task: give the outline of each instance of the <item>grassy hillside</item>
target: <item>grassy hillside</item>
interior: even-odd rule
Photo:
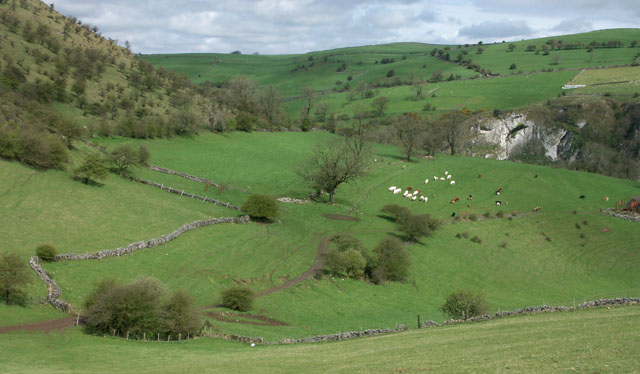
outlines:
[[[632,64],[637,60],[640,45],[631,45],[634,40],[640,40],[640,29],[615,29],[506,43],[474,45],[445,46],[415,43],[405,43],[337,49],[297,55],[277,55],[271,56],[224,54],[184,54],[143,56],[144,60],[159,66],[182,73],[197,83],[226,81],[237,75],[245,75],[263,86],[270,85],[278,89],[284,96],[292,99],[287,110],[291,116],[296,116],[305,102],[296,99],[305,85],[313,87],[334,112],[353,114],[351,105],[347,105],[347,95],[361,82],[372,84],[383,81],[399,80],[401,87],[377,88],[378,95],[391,99],[387,113],[402,113],[406,111],[421,111],[426,102],[440,111],[465,107],[476,110],[513,109],[542,102],[560,95],[562,85],[570,81],[582,69]],[[450,76],[455,80],[480,77],[479,73],[460,63],[467,60],[472,61],[481,69],[500,76],[527,74],[518,78],[495,77],[486,82],[464,81],[452,83],[447,82]],[[411,100],[415,95],[411,89],[409,75],[430,81],[425,91],[433,91],[420,100]],[[621,48],[602,48],[598,46],[611,41],[620,41]],[[449,55],[448,60],[432,55],[434,48]],[[634,71],[630,79],[638,80],[640,76]],[[580,49],[563,49],[574,44]],[[596,42],[596,48],[590,49],[587,45]],[[371,100],[366,100],[363,105],[368,108]],[[394,78],[386,78],[392,69]],[[535,50],[527,51],[529,46],[535,46]],[[515,78],[520,84],[512,84]]]
[[[386,336],[333,343],[251,347],[247,344],[233,343],[210,339],[203,339],[178,343],[146,343],[117,339],[89,337],[75,330],[62,333],[32,334],[17,332],[0,336],[1,371],[7,373],[98,373],[107,370],[124,373],[216,372],[253,373],[257,370],[267,373],[351,373],[356,372],[379,373],[399,372],[492,373],[505,371],[559,373],[573,372],[632,373],[639,371],[640,341],[635,329],[640,321],[640,309],[636,307],[591,310],[572,313],[556,313],[504,319],[481,323],[420,330]]]
[[[195,230],[166,245],[124,257],[97,261],[61,262],[45,265],[63,289],[63,298],[78,306],[98,281],[108,275],[124,281],[147,275],[157,277],[173,289],[187,289],[201,306],[218,304],[222,289],[239,283],[260,292],[281,284],[305,272],[313,263],[322,238],[346,231],[355,235],[371,250],[383,236],[394,232],[394,225],[378,216],[381,206],[396,203],[437,217],[446,224],[432,237],[407,247],[412,261],[410,280],[406,283],[390,283],[382,286],[328,276],[320,280],[309,280],[259,299],[252,312],[290,324],[278,327],[211,321],[220,331],[263,336],[270,339],[378,327],[394,327],[397,322],[412,326],[416,314],[435,320],[443,319],[438,307],[451,290],[469,287],[484,291],[494,311],[536,304],[570,304],[577,300],[638,294],[640,281],[635,270],[640,260],[635,249],[638,238],[636,223],[598,215],[598,209],[612,206],[614,201],[637,195],[638,184],[580,172],[488,160],[444,156],[408,164],[399,162],[399,150],[389,146],[375,146],[376,158],[383,161],[372,164],[371,173],[356,183],[339,188],[336,207],[315,203],[299,205],[281,204],[282,218],[274,225],[221,225]],[[69,172],[34,173],[17,164],[5,163],[7,172],[20,177],[22,188],[7,183],[1,200],[12,218],[3,221],[3,235],[12,239],[12,245],[27,257],[38,243],[51,242],[63,252],[92,252],[151,238],[170,231],[187,222],[213,216],[233,216],[237,212],[174,195],[110,176],[103,187],[89,187],[71,180]],[[143,141],[153,154],[153,163],[259,193],[302,198],[311,191],[294,172],[315,143],[329,140],[333,135],[316,132],[312,133],[241,133]],[[240,204],[249,196],[243,191],[210,189],[205,192],[201,184],[147,170],[140,170],[138,175],[170,186]],[[414,203],[390,193],[386,188],[390,185],[419,187],[430,199],[429,203]],[[445,169],[454,175],[456,187],[443,182],[424,183],[425,178],[444,174]],[[326,213],[354,215],[357,210],[360,221],[333,221],[321,216]],[[111,147],[138,142],[119,138],[102,140],[100,144]],[[472,206],[449,204],[452,198],[473,195]],[[454,221],[450,213],[481,218],[486,212],[492,219]],[[463,232],[481,237],[481,245],[454,236]],[[499,210],[522,214],[511,220],[494,218]],[[503,207],[496,207],[494,190],[502,186]],[[37,282],[31,288],[35,296],[45,292]],[[63,191],[71,189],[77,197],[72,203]],[[531,215],[535,206],[541,205],[543,214]],[[38,208],[23,209],[38,201]],[[611,202],[601,200],[606,194]]]

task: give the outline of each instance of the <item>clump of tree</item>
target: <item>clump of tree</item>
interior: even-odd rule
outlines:
[[[43,245],[39,245],[36,249],[36,254],[40,259],[44,261],[49,262],[53,261],[55,257],[57,254],[57,250],[50,244],[41,244]]]
[[[94,182],[97,180],[102,180],[106,178],[108,170],[106,162],[102,156],[98,154],[89,154],[84,161],[78,168],[74,169],[74,178],[78,178],[82,180],[84,184],[89,184],[89,182]]]
[[[256,218],[262,220],[270,220],[278,217],[279,213],[279,207],[275,198],[272,196],[260,194],[252,194],[242,206],[241,210],[249,215],[253,218]]]
[[[409,274],[410,261],[401,241],[394,237],[385,237],[374,250],[374,254],[367,266],[367,273],[373,283],[380,284],[389,281],[394,281],[401,282],[406,280]]]
[[[14,253],[5,253],[0,256],[0,300],[1,300],[8,304],[26,305],[27,299],[27,295],[24,288],[30,281],[28,266],[25,261],[22,261],[18,255]]]
[[[418,241],[421,237],[430,236],[440,227],[440,221],[432,217],[428,214],[410,214],[404,219],[397,222],[397,229],[403,233],[409,241]]]
[[[335,236],[331,239],[332,247],[327,254],[326,263],[327,267],[331,272],[353,278],[362,278],[365,274],[365,270],[369,257],[366,249],[359,240],[348,234],[340,234]]]
[[[222,297],[223,305],[228,308],[231,309],[245,312],[251,310],[254,298],[255,298],[254,292],[250,288],[238,286],[227,289],[222,293]]]
[[[147,277],[142,277],[130,283],[119,283],[112,279],[104,279],[86,299],[85,304],[86,330],[91,333],[97,333],[138,338],[159,338],[164,339],[170,336],[177,340],[179,334],[183,337],[192,336],[198,333],[202,326],[201,317],[192,297],[181,290],[168,294],[164,285],[156,279]]]
[[[116,148],[109,153],[108,160],[112,167],[112,171],[120,175],[125,176],[131,174],[131,168],[134,167],[145,165],[149,158],[149,152],[144,145],[140,145],[137,151],[132,147],[128,145],[123,145]]]
[[[444,304],[440,308],[443,313],[454,319],[466,319],[484,314],[485,314],[488,307],[485,297],[481,292],[475,293],[468,290],[458,290],[449,294]]]
[[[385,205],[380,211],[386,214],[395,222],[399,223],[405,222],[407,218],[411,215],[411,211],[407,208],[396,204],[389,205]]]

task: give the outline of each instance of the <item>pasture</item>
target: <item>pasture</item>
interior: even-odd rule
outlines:
[[[599,297],[634,296],[640,292],[637,268],[640,258],[635,248],[638,238],[637,224],[597,214],[599,209],[612,206],[614,201],[638,194],[638,183],[584,173],[508,162],[438,155],[435,160],[401,161],[399,148],[376,145],[369,174],[354,183],[339,187],[334,207],[322,203],[280,204],[283,212],[277,223],[240,225],[224,224],[194,230],[165,245],[126,256],[98,261],[65,261],[44,265],[62,287],[63,298],[78,306],[98,281],[108,276],[124,281],[143,275],[158,277],[171,289],[185,289],[193,295],[200,306],[207,307],[220,303],[220,291],[237,283],[262,293],[287,283],[311,268],[325,239],[338,233],[353,233],[370,251],[386,234],[398,235],[392,223],[378,215],[383,205],[400,203],[416,213],[428,213],[445,223],[435,235],[407,247],[412,262],[409,281],[378,286],[359,280],[344,279],[327,274],[320,278],[310,278],[258,299],[251,313],[283,321],[287,326],[273,326],[211,320],[218,331],[276,339],[370,328],[394,327],[398,323],[412,326],[418,312],[426,319],[443,320],[439,307],[448,293],[460,287],[483,290],[493,311],[546,303],[565,305]],[[69,172],[35,172],[17,164],[3,162],[3,170],[17,181],[4,187],[3,205],[19,219],[4,219],[4,234],[26,259],[38,243],[50,242],[62,252],[94,252],[165,234],[188,222],[209,217],[234,216],[240,212],[175,195],[111,176],[98,188],[72,181]],[[103,146],[144,143],[151,151],[153,164],[208,178],[224,185],[276,196],[302,198],[312,191],[294,172],[316,143],[330,140],[334,135],[316,132],[308,133],[238,133],[140,141],[113,138],[100,141]],[[139,176],[194,193],[241,205],[248,195],[244,191],[209,188],[176,176],[140,169]],[[389,185],[412,186],[430,198],[428,203],[414,202],[388,191]],[[434,181],[424,184],[425,177],[443,176],[446,169],[457,183]],[[340,214],[360,218],[356,221],[328,220],[323,214]],[[34,295],[43,295],[45,290],[38,281],[30,285]],[[455,236],[465,232],[482,240],[479,244]],[[76,191],[78,198],[71,201],[63,191]],[[498,211],[517,216],[496,218]],[[449,203],[455,196],[462,198],[455,206]],[[454,212],[467,219],[456,220],[450,216]],[[29,235],[18,234],[29,226]],[[35,198],[35,190],[47,192]],[[23,187],[11,189],[16,182]],[[501,186],[501,196],[494,193]]]
[[[637,326],[640,321],[640,309],[636,306],[562,313],[541,314],[476,323],[418,330],[384,336],[333,343],[326,343],[251,347],[247,344],[227,342],[215,339],[202,339],[172,343],[143,342],[88,336],[75,329],[61,333],[37,334],[16,332],[9,334],[0,334],[0,371],[7,373],[98,373],[107,370],[122,373],[218,372],[254,373],[258,370],[267,373],[353,373],[426,372],[491,373],[504,371],[557,373],[578,372],[620,373],[637,371],[640,348]]]

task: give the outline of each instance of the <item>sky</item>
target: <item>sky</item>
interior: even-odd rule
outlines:
[[[406,0],[198,0],[191,1],[167,0],[54,0],[55,9],[66,16],[74,16],[83,22],[98,27],[103,36],[118,40],[120,45],[129,40],[134,53],[151,54],[157,53],[214,52],[226,53],[238,50],[243,53],[276,54],[303,53],[335,48],[397,42],[417,42],[443,44],[487,43],[519,40],[612,28],[636,28],[640,26],[640,0],[452,0],[448,1]]]

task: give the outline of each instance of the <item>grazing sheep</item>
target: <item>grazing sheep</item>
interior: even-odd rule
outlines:
[[[539,205],[537,206],[532,210],[535,211],[540,211],[541,209],[541,208]]]
[[[429,182],[429,178],[425,179],[425,180],[424,184],[428,184]]]
[[[428,203],[428,197],[425,196],[423,201],[426,203],[427,201]]]
[[[502,204],[502,202],[500,201],[495,201],[495,202],[497,206],[501,206]]]
[[[417,197],[418,196],[413,196],[411,199],[414,201],[416,201]]]
[[[455,185],[456,183],[453,179],[451,182],[450,180],[450,185]]]
[[[446,179],[444,177],[440,177],[439,179],[440,181],[444,181]]]
[[[470,203],[466,206],[469,208],[473,207],[472,206]]]
[[[452,175],[450,174],[448,175],[447,175],[446,179],[449,180],[451,179]]]
[[[437,181],[439,179],[437,178],[439,177],[435,176],[433,177],[434,181]]]
[[[394,190],[398,187],[394,186],[392,186],[387,189],[390,191],[396,191]]]
[[[402,191],[400,190],[402,189],[398,188],[393,191],[394,195],[396,195],[400,193]]]
[[[472,194],[468,195],[467,200],[470,200],[468,201],[472,200],[472,195],[470,195]]]
[[[445,171],[445,175],[448,175],[448,171]]]

